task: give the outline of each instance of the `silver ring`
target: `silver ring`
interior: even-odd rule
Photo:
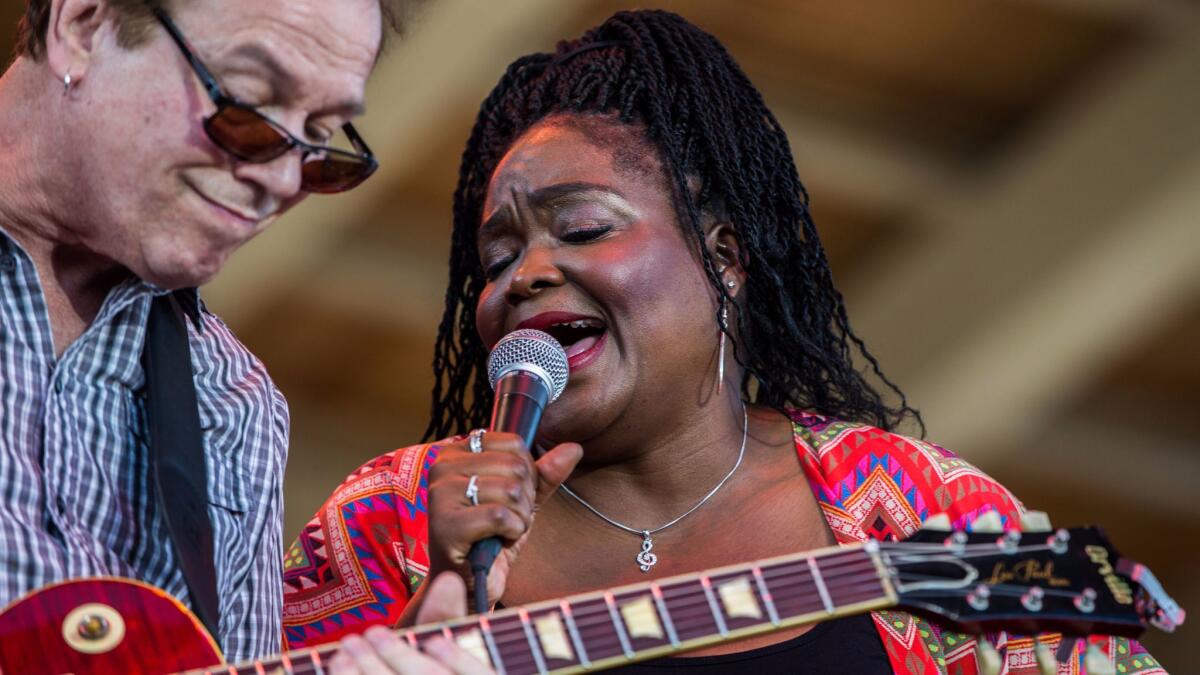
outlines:
[[[466,498],[471,502],[472,506],[479,506],[478,495],[479,491],[478,484],[478,475],[471,475],[465,493]]]
[[[477,454],[483,452],[482,441],[482,437],[485,432],[483,429],[472,429],[468,435],[468,444],[471,452]]]

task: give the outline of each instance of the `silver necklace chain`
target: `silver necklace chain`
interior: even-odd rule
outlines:
[[[736,462],[729,472],[697,503],[688,510],[665,524],[653,529],[637,529],[619,522],[602,513],[562,483],[559,488],[594,514],[611,525],[623,530],[642,537],[641,551],[635,558],[642,572],[648,572],[658,561],[658,556],[652,552],[653,546],[652,535],[673,526],[697,510],[718,492],[735,473],[743,461],[748,435],[748,415],[746,405],[742,400],[743,414],[743,436]]]

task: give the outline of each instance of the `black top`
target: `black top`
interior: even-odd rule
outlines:
[[[689,675],[720,675],[746,673],[755,675],[794,674],[841,674],[845,673],[892,675],[893,671],[874,624],[869,613],[821,623],[809,631],[788,641],[751,650],[721,655],[690,657],[667,657],[648,661],[612,670],[627,675],[660,675],[669,670],[683,670]]]

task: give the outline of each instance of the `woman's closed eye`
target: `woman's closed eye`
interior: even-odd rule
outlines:
[[[559,235],[559,239],[568,244],[585,244],[600,239],[614,230],[613,225],[602,223],[587,223],[571,226]],[[491,255],[485,255],[481,261],[484,267],[485,278],[490,282],[498,278],[517,257],[514,253],[498,253]]]
[[[490,263],[485,262],[484,265],[485,278],[490,282],[498,278],[503,272],[515,259],[516,255],[507,255]]]
[[[560,236],[561,240],[568,243],[584,243],[592,241],[601,237],[612,231],[613,226],[606,224],[592,223],[578,226],[573,226]]]

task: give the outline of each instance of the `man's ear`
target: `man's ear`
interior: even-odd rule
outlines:
[[[103,0],[55,0],[52,4],[46,39],[47,63],[60,81],[68,75],[74,83],[83,79],[91,64],[97,42],[97,35],[109,13],[108,4]]]
[[[732,224],[726,221],[715,221],[708,224],[705,237],[705,245],[718,269],[721,270],[721,280],[730,296],[735,296],[744,283],[746,274],[741,262],[740,245],[736,232]],[[727,285],[731,280],[736,285],[731,289]]]

